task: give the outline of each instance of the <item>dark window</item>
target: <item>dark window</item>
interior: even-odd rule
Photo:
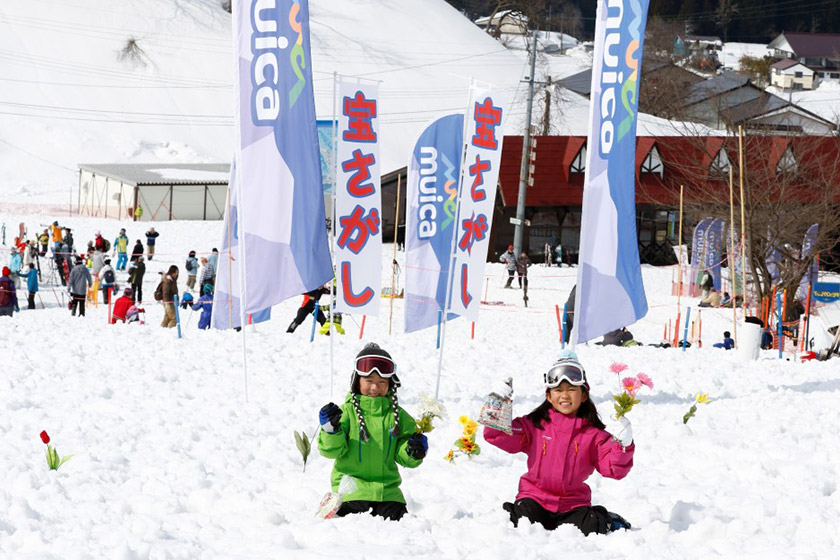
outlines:
[[[572,163],[570,169],[570,173],[584,173],[586,165],[586,145],[584,144],[579,151]]]

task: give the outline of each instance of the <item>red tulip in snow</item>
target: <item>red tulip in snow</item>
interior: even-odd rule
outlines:
[[[48,465],[51,470],[57,470],[61,465],[73,456],[69,455],[62,458],[58,455],[57,451],[53,446],[49,445],[50,438],[46,431],[41,431],[40,436],[43,443],[47,445],[47,449],[46,456]]]
[[[50,440],[50,439],[46,431],[42,431],[40,434],[41,441],[45,444],[49,444]]]

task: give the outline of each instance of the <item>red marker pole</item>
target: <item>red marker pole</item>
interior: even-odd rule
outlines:
[[[560,315],[559,306],[557,303],[555,306],[556,315],[558,324],[558,328],[560,340],[561,343],[563,343],[562,322]]]
[[[364,331],[366,319],[366,315],[363,315],[363,317],[359,334],[359,339],[362,339]]]

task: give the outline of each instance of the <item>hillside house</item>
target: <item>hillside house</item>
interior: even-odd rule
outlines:
[[[796,60],[814,71],[816,79],[840,82],[840,34],[783,32],[767,45],[773,50],[776,57]]]
[[[492,36],[498,37],[502,34],[525,35],[528,30],[528,17],[518,11],[512,10],[504,10],[495,13],[495,14],[477,19],[474,23],[483,29]]]
[[[795,59],[786,58],[773,64],[770,68],[771,74],[770,78],[772,85],[788,90],[792,89],[797,90],[802,89],[809,90],[814,88],[815,82],[815,72]]]

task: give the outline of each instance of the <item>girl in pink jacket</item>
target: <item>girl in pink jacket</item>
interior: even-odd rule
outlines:
[[[596,470],[605,477],[621,479],[630,471],[635,447],[632,441],[632,430],[628,420],[622,417],[618,436],[614,437],[607,432],[589,395],[589,388],[584,369],[574,353],[570,352],[545,373],[546,400],[528,415],[514,419],[512,423],[513,435],[487,427],[483,430],[486,441],[509,453],[523,452],[527,455],[528,472],[521,477],[515,502],[503,504],[515,527],[522,516],[550,531],[562,524],[574,524],[586,535],[593,532],[603,534],[619,528],[631,527],[624,519],[600,506],[591,506],[591,489],[584,482]]]

